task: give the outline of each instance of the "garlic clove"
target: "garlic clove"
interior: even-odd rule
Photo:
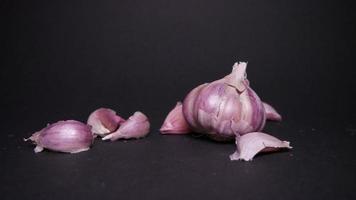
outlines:
[[[182,103],[181,102],[177,102],[176,106],[171,110],[164,121],[164,122],[161,128],[160,127],[160,132],[163,134],[185,134],[191,132],[190,128],[183,115],[182,107]]]
[[[263,103],[263,107],[264,105],[267,120],[278,121],[282,121],[282,116],[270,105],[264,102]]]
[[[287,141],[282,141],[270,135],[260,132],[251,132],[253,133],[249,133],[242,136],[237,136],[236,139],[237,151],[236,151],[231,155],[230,156],[230,160],[238,160],[251,161],[256,154],[260,152],[264,152],[275,151],[281,148],[286,148],[291,149],[290,143]]]
[[[208,133],[212,130],[212,126],[213,124],[214,118],[217,118],[214,115],[209,113],[202,109],[198,109],[197,116],[198,121],[200,126],[204,127],[205,131]]]
[[[114,132],[118,127],[121,124],[125,121],[122,117],[118,116],[115,111],[107,108],[100,108],[91,113],[86,123],[92,127],[92,132],[97,135],[102,136],[102,137],[109,133]]]
[[[32,136],[23,140],[27,141],[29,140],[33,142],[36,146],[34,150],[36,154],[37,153],[42,152],[44,148],[55,151],[69,153],[76,153],[84,151],[89,150],[94,138],[90,126],[75,120],[68,120],[64,121],[61,121],[51,124],[39,131],[34,133]]]
[[[241,103],[243,104],[243,108],[241,114],[243,119],[250,123],[250,124],[253,128],[254,129],[249,132],[257,131],[261,131],[264,127],[266,119],[265,110],[263,106],[262,102],[257,94],[250,88],[248,88],[245,92],[240,95]]]
[[[202,90],[208,85],[209,85],[208,83],[204,83],[191,90],[185,98],[183,102],[183,109],[182,107],[184,117],[189,125],[191,127],[195,127],[193,128],[198,129],[198,125],[196,119],[197,112],[196,112],[191,108],[195,108],[195,106],[196,100]]]
[[[102,140],[109,140],[114,141],[119,139],[123,139],[140,138],[145,137],[149,132],[150,128],[150,124],[147,117],[142,113],[138,111],[128,119],[128,120],[121,124],[121,125],[118,130],[102,138]]]

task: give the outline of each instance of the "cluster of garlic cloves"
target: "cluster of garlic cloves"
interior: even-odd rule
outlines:
[[[109,140],[114,141],[120,139],[127,139],[136,138],[136,139],[144,137],[149,133],[150,129],[150,124],[146,115],[145,115],[141,112],[137,111],[127,120],[123,123],[121,125],[115,132],[109,134],[104,137],[103,136],[103,140]]]
[[[102,140],[109,140],[114,141],[120,139],[142,138],[148,134],[150,129],[150,124],[148,119],[146,115],[141,112],[137,111],[130,117],[126,120],[120,116],[116,114],[116,112],[110,109],[104,108],[99,108],[92,113],[89,117],[87,122],[92,128],[92,132],[97,135],[103,137]]]
[[[86,124],[73,120],[59,121],[55,123],[51,124],[39,131],[34,133],[31,137],[23,140],[28,141],[32,141],[36,146],[34,150],[37,154],[45,149],[59,152],[70,153],[76,153],[89,150],[91,145],[92,145],[96,136],[100,136],[104,140],[110,139],[112,141],[120,139],[136,139],[144,137],[149,133],[150,127],[150,123],[146,115],[138,111],[126,120],[118,115],[117,115],[115,111],[107,108],[99,108],[90,114]]]
[[[276,121],[281,121],[282,117],[272,106],[262,101],[255,91],[251,88],[248,80],[246,70],[247,62],[236,62],[233,67],[232,72],[228,75],[218,80],[208,83],[202,84],[191,90],[185,98],[183,102],[177,102],[176,106],[169,112],[160,129],[161,134],[187,134],[193,132],[205,134],[211,139],[219,141],[226,141],[235,140],[236,147],[236,151],[230,155],[230,160],[240,160],[251,161],[258,152],[265,152],[276,151],[280,149],[291,149],[289,141],[282,141],[275,137],[262,132],[267,120]],[[108,108],[99,108],[90,114],[86,124],[73,120],[59,121],[55,123],[51,124],[24,140],[33,142],[36,146],[34,150],[37,153],[47,149],[54,151],[69,153],[76,153],[89,150],[93,142],[95,137],[99,136],[104,140],[115,141],[121,139],[136,139],[145,137],[150,132],[150,123],[148,117],[139,110],[127,119],[120,116],[113,110]]]

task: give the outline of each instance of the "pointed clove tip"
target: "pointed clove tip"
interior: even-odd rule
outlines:
[[[172,128],[172,124],[169,122],[167,122],[165,121],[162,126],[161,126],[159,130],[161,133],[169,130]]]
[[[112,138],[112,134],[110,134],[102,138],[103,141],[108,140]]]
[[[288,141],[284,141],[281,143],[283,143],[285,147],[289,149],[294,149],[292,148],[294,147],[290,146],[290,142]]]
[[[165,134],[166,129],[162,127],[159,129],[159,130],[161,134]]]
[[[169,128],[161,127],[159,130],[161,134],[169,134],[170,133],[170,129]]]

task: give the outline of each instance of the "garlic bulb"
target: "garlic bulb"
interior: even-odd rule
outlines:
[[[126,121],[121,117],[117,115],[115,111],[107,108],[100,108],[91,113],[87,121],[87,124],[91,126],[93,128],[91,129],[93,133],[102,137],[116,130],[117,130],[118,126],[124,122]]]
[[[34,150],[37,153],[41,152],[44,148],[55,151],[61,152],[72,153],[76,153],[89,150],[90,147],[93,142],[93,135],[89,126],[78,121],[72,120],[65,121],[60,121],[56,123],[51,124],[39,131],[35,133],[30,137],[24,140],[26,141],[30,140],[37,145]]]
[[[215,135],[224,138],[230,138],[234,139],[236,134],[242,135],[254,131],[259,131],[263,129],[266,117],[264,108],[262,102],[255,92],[250,88],[246,79],[246,63],[236,63],[231,74],[221,79],[208,84],[204,84],[192,90],[187,96],[184,101],[183,108],[183,114],[189,125],[197,132],[203,132],[210,135]]]
[[[263,102],[250,86],[246,72],[247,62],[234,63],[232,73],[218,80],[200,85],[192,90],[185,98],[182,106],[174,108],[167,117],[161,129],[161,133],[186,133],[190,130],[196,132],[205,134],[214,140],[223,141],[236,139],[238,146],[240,152],[247,152],[251,149],[259,147],[260,143],[251,143],[248,145],[242,145],[239,139],[250,134],[254,132],[260,132],[265,126],[266,119],[280,121],[281,117],[273,107]],[[264,141],[268,142],[270,138],[262,134],[253,134],[255,141],[257,137],[260,142],[264,143]],[[172,118],[173,112],[177,123],[169,126],[169,120]],[[276,146],[289,148],[289,142],[288,145]],[[181,127],[186,127],[182,132]],[[243,142],[249,140],[241,140]],[[252,158],[248,157],[250,161]]]
[[[150,124],[146,115],[145,115],[141,112],[137,111],[126,121],[123,123],[121,125],[116,131],[102,138],[104,139],[101,140],[109,140],[114,141],[120,139],[127,139],[136,138],[136,139],[144,137],[149,133],[150,128]]]

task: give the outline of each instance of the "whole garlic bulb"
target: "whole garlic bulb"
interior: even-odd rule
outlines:
[[[193,89],[186,97],[182,105],[178,103],[176,107],[168,114],[160,130],[164,134],[185,134],[191,132],[203,133],[215,140],[222,141],[231,140],[235,139],[237,148],[236,152],[230,156],[230,160],[251,160],[258,152],[276,150],[280,148],[291,148],[289,142],[280,140],[267,134],[260,132],[264,127],[267,119],[277,121],[281,121],[281,117],[272,106],[263,102],[250,86],[247,77],[246,71],[247,63],[243,62],[239,62],[234,64],[232,72],[223,78],[212,82],[200,85]]]
[[[192,129],[197,132],[203,132],[215,138],[228,139],[234,139],[237,134],[242,135],[254,131],[258,131],[262,130],[265,124],[266,116],[262,102],[258,96],[249,86],[246,75],[246,67],[247,63],[242,62],[234,64],[232,73],[222,79],[209,83],[203,84],[195,88],[188,94],[183,103],[183,113],[185,118]]]

